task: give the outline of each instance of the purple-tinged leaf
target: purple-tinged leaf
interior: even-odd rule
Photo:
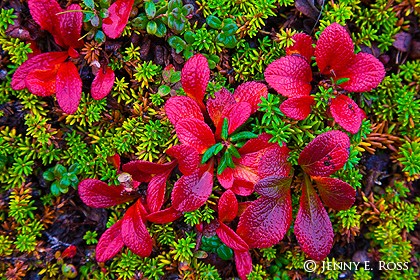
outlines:
[[[316,184],[317,185],[319,194],[322,200],[325,205],[336,210],[345,210],[351,207],[355,201],[355,197],[356,193],[355,189],[347,183],[339,179],[334,178],[322,177],[312,177]]]
[[[100,238],[96,247],[96,258],[97,262],[104,262],[110,259],[116,255],[123,247],[124,243],[122,239],[121,230],[122,222],[123,221],[119,220],[102,234]]]

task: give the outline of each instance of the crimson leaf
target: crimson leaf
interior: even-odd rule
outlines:
[[[286,54],[289,55],[298,54],[302,56],[309,62],[311,61],[311,58],[314,54],[314,49],[312,45],[312,39],[309,35],[302,33],[298,33],[292,36],[292,39],[296,42],[290,47],[286,48]]]
[[[80,48],[84,46],[83,40],[79,40],[81,36],[81,31],[83,20],[83,15],[81,11],[83,9],[77,4],[73,4],[68,6],[66,10],[63,14],[58,15],[59,22],[60,24],[59,28],[61,32],[62,39],[66,47],[76,48]]]
[[[172,207],[169,207],[169,208],[152,213],[146,216],[146,219],[151,222],[161,224],[169,223],[174,221],[183,216],[182,212],[179,211]]]
[[[110,259],[116,255],[120,251],[124,245],[122,238],[121,231],[122,222],[123,221],[119,220],[102,234],[100,238],[96,247],[96,260],[99,262],[104,262]]]
[[[325,205],[336,210],[345,210],[351,207],[355,200],[356,191],[352,186],[345,182],[339,179],[334,178],[322,177],[312,177],[317,185],[318,187],[319,194],[322,200]]]
[[[109,17],[103,20],[102,28],[105,34],[110,38],[115,39],[121,35],[128,21],[129,16],[133,5],[135,0],[116,0],[108,9]]]
[[[325,258],[331,250],[334,236],[331,222],[327,213],[318,196],[313,188],[310,184],[302,184],[302,194],[300,200],[300,205],[294,226],[294,230],[296,237],[304,252],[311,258],[315,260],[321,260]]]
[[[220,221],[223,222],[229,222],[233,220],[236,216],[238,211],[238,202],[235,195],[231,190],[226,190],[222,195],[219,200],[218,205],[218,216]]]
[[[166,172],[155,175],[150,181],[148,185],[147,192],[147,206],[151,213],[156,212],[160,210],[164,202],[166,187],[166,182],[172,170],[171,170],[166,171]]]
[[[267,82],[272,87],[279,93],[287,97],[299,97],[309,95],[311,88],[312,72],[309,64],[305,58],[297,56],[285,56],[271,63],[266,69],[264,74]]]
[[[91,94],[94,99],[99,100],[103,98],[108,95],[112,88],[114,83],[115,77],[114,71],[109,67],[108,66],[104,69],[100,68],[92,83],[91,88]]]
[[[311,106],[313,105],[314,101],[314,97],[312,96],[301,96],[303,97],[291,98],[290,98],[284,101],[280,106],[280,110],[288,117],[297,120],[303,120],[310,114],[311,110]]]
[[[188,118],[195,118],[204,121],[204,118],[201,112],[200,108],[196,102],[196,101],[189,97],[183,96],[177,96],[169,98],[165,105],[165,111],[169,119],[174,126],[181,120]]]
[[[234,255],[236,268],[238,272],[238,274],[241,280],[248,280],[247,275],[251,273],[252,271],[252,259],[250,254],[249,251],[234,251]]]
[[[268,94],[268,90],[266,86],[264,84],[256,82],[247,82],[238,86],[235,91],[233,96],[237,102],[246,102],[250,104],[251,106],[251,114],[257,111],[258,107],[258,105],[261,101],[261,97],[262,97],[266,98]]]
[[[300,154],[298,161],[298,163],[306,173],[312,176],[328,176],[342,168],[348,159],[350,143],[349,137],[343,132],[339,131],[328,131],[318,136],[307,145]]]
[[[184,119],[178,122],[176,126],[176,132],[180,142],[184,144],[192,147],[197,150],[198,154],[203,154],[209,148],[215,144],[215,141],[213,133],[208,125],[203,121],[196,119]]]
[[[181,72],[181,80],[182,86],[185,92],[188,96],[192,98],[199,104],[201,108],[205,109],[203,102],[203,100],[209,80],[210,76],[210,71],[207,59],[201,54],[196,54],[187,61],[184,66]]]
[[[128,208],[122,219],[121,231],[122,239],[125,245],[134,253],[142,257],[147,257],[151,254],[153,241],[144,223],[144,217],[142,217],[142,207],[140,199],[135,204]]]
[[[104,208],[124,203],[132,200],[137,197],[134,195],[129,195],[124,193],[124,187],[120,185],[121,186],[109,186],[105,183],[99,180],[95,179],[86,179],[79,183],[78,189],[79,195],[82,201],[87,205],[93,208]]]
[[[58,103],[64,112],[68,114],[72,114],[76,112],[81,98],[82,88],[82,82],[77,69],[73,62],[65,62],[60,65],[57,73],[56,88],[56,96]]]
[[[236,251],[248,251],[249,247],[245,241],[229,227],[223,223],[221,221],[219,225],[219,226],[216,230],[217,235],[224,244],[230,248]]]
[[[358,132],[362,123],[362,121],[365,117],[365,114],[352,99],[344,95],[338,95],[337,97],[331,100],[330,110],[331,114],[336,122],[347,131],[353,134]]]

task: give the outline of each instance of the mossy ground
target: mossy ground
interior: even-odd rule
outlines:
[[[96,242],[106,229],[122,216],[128,205],[117,206],[107,210],[89,208],[81,202],[73,183],[86,178],[95,178],[117,184],[117,169],[109,158],[117,152],[124,162],[135,159],[163,162],[167,161],[163,152],[178,141],[163,109],[163,104],[170,96],[183,93],[176,73],[172,80],[162,76],[165,67],[171,64],[179,71],[188,57],[195,51],[208,56],[212,72],[207,92],[211,95],[222,87],[234,90],[241,82],[252,80],[263,81],[266,65],[284,55],[294,33],[304,32],[316,38],[325,27],[334,21],[347,26],[357,50],[372,53],[384,63],[387,72],[384,81],[373,91],[351,96],[368,114],[359,133],[351,136],[350,158],[344,169],[333,175],[351,184],[357,191],[356,203],[348,211],[329,211],[335,234],[335,244],[327,260],[338,262],[369,262],[371,270],[347,268],[323,271],[321,263],[313,274],[304,270],[305,256],[300,249],[291,229],[279,244],[271,248],[251,251],[254,267],[249,279],[419,279],[420,267],[420,113],[420,4],[419,0],[371,1],[316,1],[313,6],[306,1],[261,0],[257,1],[200,0],[183,2],[194,6],[193,17],[183,18],[185,26],[181,33],[168,26],[164,36],[157,37],[149,30],[138,25],[134,19],[146,11],[142,1],[136,1],[129,23],[120,38],[101,42],[100,29],[87,20],[84,33],[88,33],[78,66],[84,85],[82,98],[77,113],[68,116],[60,110],[54,97],[37,97],[26,90],[14,91],[9,87],[14,70],[30,56],[29,39],[44,52],[56,50],[52,37],[41,30],[31,18],[26,1],[1,1],[0,39],[0,278],[5,279],[66,279],[74,276],[74,269],[79,279],[229,279],[237,275],[229,250],[223,247],[219,240],[203,240],[194,225],[209,222],[215,217],[215,195],[201,208],[168,225],[148,225],[155,242],[153,253],[149,258],[140,258],[125,249],[108,263],[97,263],[94,258]],[[300,151],[313,138],[331,127],[340,128],[325,113],[329,100],[328,81],[321,81],[314,93],[317,105],[310,117],[299,122],[285,118],[277,108],[284,99],[271,90],[268,98],[262,101],[260,111],[249,124],[250,131],[258,132],[265,131],[273,135],[273,141],[286,142],[292,151],[290,161],[295,164]],[[90,65],[93,61],[107,62],[116,72],[116,80],[112,91],[104,100],[93,100],[89,93],[93,76]],[[227,24],[236,24],[236,32],[221,39],[218,35]],[[299,186],[296,182],[293,191],[294,216],[298,208]],[[70,245],[76,246],[76,253],[72,258],[61,256]],[[91,1],[59,1],[63,7],[69,3],[79,3],[85,10]],[[206,21],[210,15],[216,16],[222,24]],[[408,268],[398,269],[396,263],[408,263]],[[159,8],[166,1],[155,1]]]

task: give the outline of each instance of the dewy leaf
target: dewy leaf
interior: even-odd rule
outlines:
[[[96,100],[100,100],[108,95],[112,88],[114,83],[115,77],[114,71],[108,66],[104,69],[100,68],[92,83],[91,88],[91,93],[92,97]]]
[[[181,143],[192,147],[196,149],[199,154],[202,154],[210,147],[215,144],[215,141],[213,133],[208,125],[203,121],[196,119],[185,119],[178,122],[176,126],[176,131],[178,138]]]
[[[223,222],[230,222],[236,217],[238,210],[238,202],[235,195],[231,190],[226,190],[222,195],[219,200],[218,205],[218,216],[220,221]]]
[[[252,271],[252,259],[250,254],[249,251],[234,251],[234,255],[236,268],[238,272],[238,274],[241,280],[248,280],[247,275],[249,275]]]
[[[200,162],[200,157],[197,151],[193,148],[187,145],[184,145],[180,144],[182,145],[177,145],[172,147],[166,151],[166,154],[176,158],[178,162],[178,167],[183,174],[184,175],[189,175],[196,171]]]
[[[65,61],[68,57],[67,52],[49,52],[47,53],[40,54],[31,58],[26,61],[17,69],[13,75],[12,79],[11,86],[13,90],[21,90],[26,88],[26,79],[28,75],[34,70],[43,71],[55,68],[56,64],[60,64]]]
[[[205,108],[203,104],[203,100],[209,80],[210,76],[210,71],[207,59],[201,54],[196,54],[187,61],[184,66],[181,72],[181,80],[182,86],[185,92],[188,96],[192,98],[199,104],[201,108]]]
[[[363,110],[359,108],[357,104],[350,98],[344,95],[338,95],[337,97],[331,100],[330,110],[331,114],[336,122],[347,131],[353,134],[355,134],[359,131],[362,121],[365,117]]]
[[[83,40],[79,40],[81,36],[81,31],[83,20],[83,13],[81,12],[82,8],[77,4],[73,4],[67,7],[66,11],[70,11],[71,12],[66,12],[62,14],[58,15],[60,26],[61,35],[65,46],[75,48],[80,48],[84,46]]]
[[[122,221],[120,220],[113,225],[104,232],[100,238],[96,247],[96,258],[97,262],[104,262],[110,259],[116,255],[123,247],[124,243],[122,239],[121,230]]]
[[[348,159],[350,143],[349,137],[343,132],[339,131],[328,131],[318,136],[305,147],[299,156],[298,163],[307,174],[311,176],[328,176],[342,168]]]
[[[166,189],[166,182],[172,170],[171,170],[166,171],[166,172],[155,175],[150,181],[148,185],[147,192],[147,206],[151,213],[156,212],[160,210],[164,202]]]
[[[204,118],[198,105],[196,101],[189,97],[183,96],[177,96],[169,98],[165,105],[165,111],[169,119],[174,126],[182,119],[191,118],[195,118],[204,121]]]
[[[288,117],[297,120],[303,120],[310,114],[311,110],[311,106],[313,105],[314,101],[314,97],[309,95],[308,96],[304,96],[295,98],[290,98],[284,101],[280,106],[280,110]]]
[[[151,254],[152,250],[153,241],[144,223],[142,215],[141,207],[143,207],[139,199],[135,204],[128,208],[122,219],[121,231],[122,239],[125,245],[134,253],[142,257],[147,257]]]
[[[321,34],[317,43],[315,51],[316,62],[322,74],[334,76],[344,70],[350,66],[355,56],[354,51],[354,46],[350,36],[347,32],[345,28],[337,23],[334,23],[325,28],[325,29]]]
[[[251,203],[240,217],[237,232],[246,242],[251,248],[266,248],[278,243],[283,238],[290,226],[292,218],[292,210],[290,188],[291,178],[283,178],[277,177],[278,181],[273,181],[272,189],[276,191],[276,195],[273,197],[262,196]],[[261,185],[265,183],[260,181]]]
[[[249,247],[245,241],[236,233],[229,227],[223,223],[221,221],[219,225],[219,226],[216,230],[217,235],[223,243],[229,247],[230,248],[236,251],[248,251]]]
[[[206,105],[208,113],[213,122],[216,127],[218,127],[223,120],[222,115],[223,110],[228,106],[232,104],[236,103],[235,99],[231,93],[227,90],[227,89],[223,88],[221,90],[215,93],[215,98],[211,98],[207,100]]]
[[[95,179],[86,179],[81,181],[78,187],[78,192],[81,199],[84,203],[90,207],[95,208],[104,208],[113,206],[121,204],[132,200],[136,198],[136,195],[129,195],[124,192],[124,187],[120,185],[121,186],[111,186],[99,180]]]
[[[342,84],[341,83],[341,87],[346,90],[352,92],[362,92],[369,91],[378,86],[381,82],[385,76],[385,72],[384,65],[376,58],[373,55],[364,53],[358,53],[352,63],[344,70],[336,73],[339,78],[349,78],[349,81]]]
[[[302,249],[310,258],[318,261],[324,259],[329,253],[332,247],[334,234],[333,233],[332,225],[327,212],[321,202],[315,191],[311,185],[303,184],[302,187],[302,194],[300,200],[300,205],[294,227],[294,233]]]
[[[302,56],[310,63],[311,59],[314,54],[314,49],[312,45],[312,39],[309,35],[302,33],[298,33],[292,36],[292,39],[296,42],[290,47],[286,48],[286,54],[289,55],[298,54]]]
[[[334,178],[322,177],[312,177],[317,185],[320,197],[325,205],[336,210],[345,210],[351,207],[355,201],[355,197],[356,193],[355,189],[347,183],[339,179]]]
[[[57,73],[56,90],[56,96],[58,103],[64,112],[68,114],[72,114],[76,112],[81,98],[82,90],[82,82],[77,69],[73,62],[65,62],[60,65]]]
[[[285,56],[271,63],[266,69],[264,74],[267,82],[272,87],[279,93],[287,97],[298,97],[310,95],[311,88],[312,72],[309,64],[305,58],[297,56]]]
[[[246,102],[250,104],[251,106],[251,114],[257,111],[258,107],[258,105],[261,101],[261,97],[262,97],[266,98],[268,94],[268,90],[266,86],[264,84],[256,82],[247,82],[238,86],[235,91],[233,96],[237,102]]]
[[[209,172],[205,172],[200,178],[198,172],[194,173],[194,174],[186,176],[182,176],[174,185],[171,197],[172,199],[172,206],[177,210],[183,212],[188,212],[196,210],[200,207],[205,204],[212,191],[213,183],[213,175]]]
[[[173,161],[163,164],[159,164],[151,162],[140,160],[132,161],[127,163],[122,166],[122,170],[132,175],[132,177],[135,181],[142,182],[149,182],[152,178],[154,174],[160,174],[172,169],[176,166],[177,162]]]
[[[63,10],[60,6],[56,0],[28,0],[28,4],[31,15],[35,22],[39,24],[42,29],[47,31],[53,35],[54,39],[58,45],[64,47],[66,46],[62,37],[60,27],[61,29],[59,18],[56,14],[63,12]]]
[[[102,28],[105,34],[109,37],[113,39],[118,38],[122,33],[128,21],[132,7],[134,3],[134,0],[116,0],[108,9],[109,17],[103,20]]]

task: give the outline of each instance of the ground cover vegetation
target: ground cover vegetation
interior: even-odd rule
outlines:
[[[282,1],[80,0],[68,1],[46,0],[8,0],[0,3],[0,275],[4,279],[239,279],[418,279],[420,274],[420,190],[420,4],[418,0],[369,1]],[[334,263],[369,262],[370,267],[346,267],[323,270],[322,261]],[[311,273],[305,265],[307,259],[316,262]]]

